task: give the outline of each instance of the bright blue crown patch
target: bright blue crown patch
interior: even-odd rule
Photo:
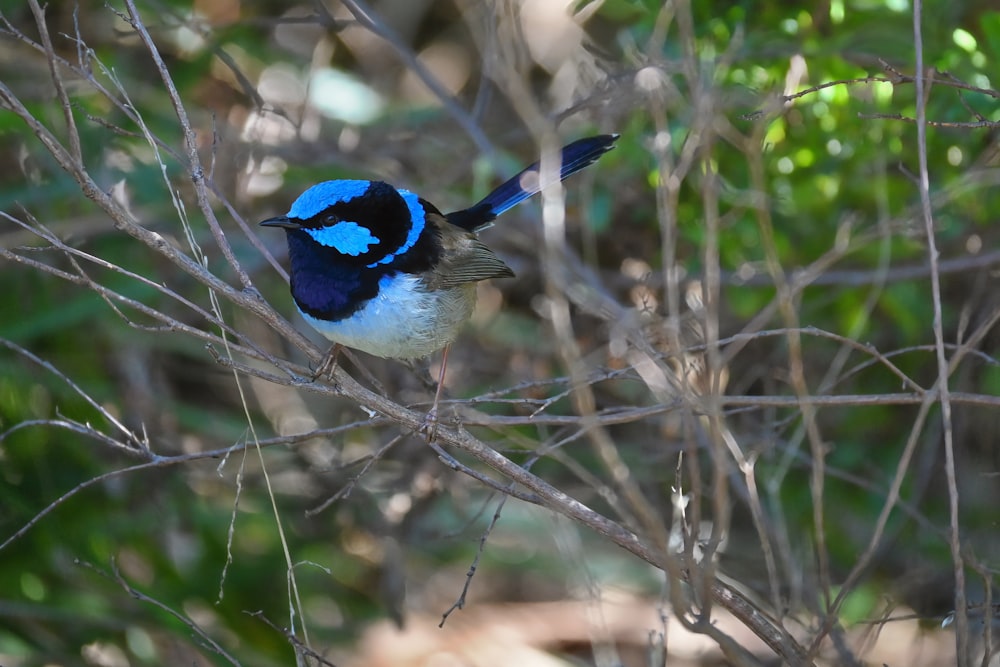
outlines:
[[[351,221],[343,221],[331,226],[319,228],[304,228],[303,230],[308,234],[318,243],[324,246],[331,247],[345,255],[356,256],[368,252],[370,246],[380,243],[380,239],[371,234],[369,229]]]
[[[336,180],[319,183],[309,188],[296,199],[288,213],[288,217],[299,220],[306,220],[318,214],[329,206],[349,201],[365,194],[369,187],[371,182],[367,180]]]

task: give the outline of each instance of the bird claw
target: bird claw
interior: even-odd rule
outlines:
[[[437,408],[435,405],[425,416],[423,421],[417,430],[425,435],[428,443],[432,443],[436,440],[439,421],[438,420]]]
[[[334,373],[337,367],[337,362],[339,353],[342,346],[338,343],[333,346],[324,357],[313,373],[312,380],[314,382],[325,376],[335,383]]]

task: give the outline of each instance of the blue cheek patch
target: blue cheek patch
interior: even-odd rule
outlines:
[[[400,247],[380,260],[367,266],[372,268],[380,264],[387,264],[391,262],[398,256],[410,249],[418,240],[425,227],[425,211],[417,195],[407,190],[401,188],[396,190],[406,203],[410,216],[410,228],[406,239]]]
[[[374,236],[369,229],[350,221],[343,221],[329,227],[314,229],[306,227],[302,230],[318,243],[324,246],[333,248],[345,255],[356,256],[369,252],[370,246],[380,244],[380,239]]]
[[[364,180],[335,180],[320,183],[309,188],[296,199],[288,213],[288,217],[299,220],[307,220],[318,214],[328,207],[335,204],[349,201],[365,194],[370,185],[370,181]]]

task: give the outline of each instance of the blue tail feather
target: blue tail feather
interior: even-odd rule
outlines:
[[[529,187],[523,187],[522,178],[526,173],[539,170],[539,163],[535,162],[494,190],[477,204],[467,209],[451,213],[446,216],[450,222],[471,231],[477,231],[490,225],[497,216],[536,194],[550,183],[540,183],[539,178],[527,179]],[[559,180],[563,180],[580,170],[590,165],[606,152],[612,149],[619,135],[609,134],[580,139],[562,148]]]

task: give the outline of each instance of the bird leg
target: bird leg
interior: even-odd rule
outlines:
[[[436,438],[438,422],[438,407],[443,391],[448,354],[450,348],[450,344],[444,347],[442,355],[441,366],[434,398],[431,409],[427,414],[419,430],[427,435],[427,442],[433,442]]]
[[[335,343],[326,354],[313,374],[312,379],[314,382],[325,375],[334,380],[333,375],[337,365],[337,361],[342,345],[339,343]]]

